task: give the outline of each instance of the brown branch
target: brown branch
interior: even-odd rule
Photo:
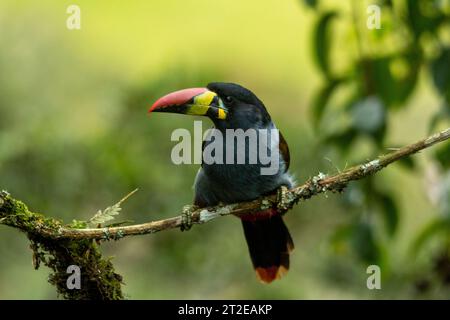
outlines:
[[[249,214],[272,207],[277,207],[284,210],[289,209],[300,200],[305,200],[326,191],[341,192],[350,181],[355,181],[374,174],[390,164],[450,138],[450,127],[427,138],[384,155],[363,164],[355,166],[332,176],[327,176],[321,173],[303,184],[292,189],[283,191],[282,196],[272,195],[252,201],[197,209],[191,212],[192,224],[198,224],[205,223],[220,216]],[[33,228],[24,231],[36,233],[45,238],[78,240],[83,239],[119,239],[126,236],[147,234],[169,229],[180,228],[183,224],[183,217],[180,215],[172,218],[134,225],[115,227],[75,229],[57,224],[49,228],[45,223],[39,223]],[[23,225],[14,225],[2,211],[2,204],[10,198],[0,195],[0,223],[23,229]]]

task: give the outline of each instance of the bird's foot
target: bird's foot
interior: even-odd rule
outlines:
[[[280,214],[283,214],[291,208],[292,208],[292,201],[291,196],[287,187],[284,185],[277,189],[277,209]]]
[[[182,223],[180,227],[181,231],[188,231],[192,226],[192,213],[198,208],[194,205],[186,205],[183,207],[182,214]]]

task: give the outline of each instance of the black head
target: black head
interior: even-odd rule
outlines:
[[[263,103],[249,90],[237,84],[228,83],[215,82],[208,84],[207,88],[192,88],[180,90],[166,95],[157,100],[150,109],[149,112],[166,112],[202,116],[206,116],[210,118],[218,129],[234,129],[265,128],[272,122]]]
[[[227,118],[223,120],[212,119],[215,124],[218,128],[240,128],[244,129],[266,127],[271,121],[270,117],[262,101],[251,91],[237,84],[232,83],[214,82],[207,85],[207,89],[217,94],[227,110]]]

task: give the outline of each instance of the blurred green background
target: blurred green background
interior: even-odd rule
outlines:
[[[219,0],[155,1],[20,1],[4,0],[0,2],[0,187],[28,204],[32,210],[69,221],[89,219],[97,210],[113,204],[136,187],[141,190],[124,204],[120,219],[131,219],[138,223],[174,216],[192,200],[192,186],[198,165],[175,166],[170,160],[172,130],[181,127],[192,129],[194,117],[146,115],[147,108],[161,95],[181,88],[203,86],[212,81],[236,82],[254,91],[263,101],[291,147],[291,169],[300,183],[319,172],[330,173],[422,138],[434,131],[448,127],[450,91],[450,1],[300,1],[296,0],[240,1]],[[296,245],[288,276],[268,286],[256,281],[239,220],[228,216],[183,233],[175,230],[102,244],[103,254],[113,256],[117,272],[124,277],[126,297],[134,299],[225,299],[229,298],[348,299],[448,298],[450,294],[450,150],[448,143],[420,153],[411,161],[395,164],[373,178],[355,183],[342,195],[319,196],[300,204],[285,217]],[[58,297],[47,279],[49,271],[44,267],[34,272],[27,238],[16,230],[0,225],[0,299],[52,299]],[[366,269],[372,263],[382,267],[382,290],[368,290]],[[367,4],[378,3],[381,9],[381,30],[367,29]],[[81,30],[66,29],[67,8],[71,3],[81,7]]]

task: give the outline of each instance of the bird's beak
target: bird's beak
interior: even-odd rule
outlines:
[[[165,95],[156,101],[149,110],[149,113],[154,112],[165,112],[185,114],[189,115],[208,116],[213,119],[226,119],[227,115],[227,110],[222,101],[217,94],[205,88],[191,88],[178,91]]]

